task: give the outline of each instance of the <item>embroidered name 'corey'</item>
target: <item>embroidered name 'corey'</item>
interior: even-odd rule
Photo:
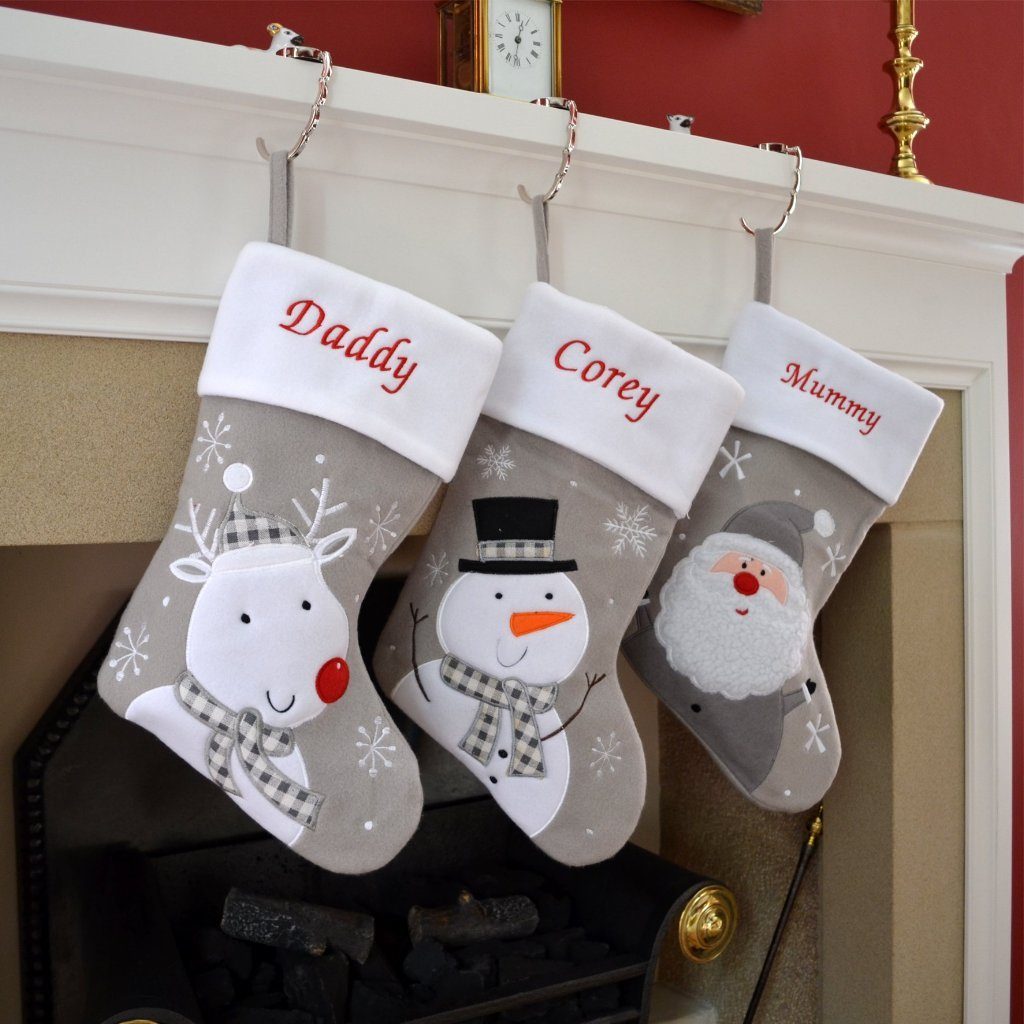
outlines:
[[[381,383],[380,387],[389,394],[397,394],[412,376],[419,364],[405,355],[397,354],[401,346],[413,344],[410,338],[402,337],[389,341],[385,336],[391,332],[387,326],[375,327],[367,333],[349,338],[352,328],[342,323],[335,323],[324,328],[320,337],[320,344],[338,351],[346,358],[352,359],[392,378],[393,384]],[[326,318],[325,309],[311,299],[301,299],[290,304],[286,311],[286,321],[279,323],[278,327],[300,336],[308,336],[320,330]]]
[[[801,363],[793,362],[786,365],[786,376],[778,378],[781,382],[822,401],[863,425],[858,432],[862,435],[868,436],[881,420],[881,414],[868,408],[842,392],[812,376],[818,372],[817,366],[802,371]]]
[[[583,382],[597,384],[603,389],[609,389],[621,400],[635,407],[636,415],[624,413],[625,418],[632,423],[640,422],[661,395],[634,377],[629,376],[626,371],[610,366],[600,358],[586,359],[593,346],[581,339],[573,339],[560,346],[554,355],[554,364],[560,370],[578,374]]]

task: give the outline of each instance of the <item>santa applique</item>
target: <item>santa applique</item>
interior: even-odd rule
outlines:
[[[810,643],[813,621],[803,575],[803,535],[812,532],[827,538],[836,529],[832,515],[823,509],[813,512],[791,502],[769,501],[751,505],[732,515],[720,532],[709,535],[677,564],[660,594],[660,610],[654,622],[655,634],[676,673],[680,707],[687,723],[701,738],[707,739],[730,772],[749,793],[755,790],[769,774],[781,746],[784,716],[810,701],[815,682],[802,679],[787,691],[786,683],[798,676]]]
[[[589,640],[588,617],[582,595],[570,576],[577,568],[576,560],[556,558],[554,542],[558,502],[550,498],[482,498],[472,501],[477,539],[476,557],[459,559],[459,575],[444,594],[437,612],[436,630],[445,657],[416,666],[399,684],[392,695],[396,704],[458,758],[491,792],[530,837],[542,832],[558,812],[568,785],[570,764],[568,743],[556,706],[560,685],[570,677],[582,659]]]

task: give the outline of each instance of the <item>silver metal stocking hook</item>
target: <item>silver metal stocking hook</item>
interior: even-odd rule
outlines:
[[[320,62],[322,66],[318,84],[317,96],[311,107],[309,118],[297,141],[288,152],[288,160],[292,161],[302,152],[318,125],[322,109],[328,99],[328,88],[333,72],[331,55],[329,51],[302,46],[282,48],[276,55]],[[256,139],[257,150],[265,160],[270,160],[271,154],[262,137]]]
[[[797,198],[801,188],[802,152],[799,146],[789,146],[779,143],[761,143],[758,148],[765,151],[780,153],[795,157],[794,180],[790,193],[788,205],[781,219],[775,227],[771,229],[772,235],[778,234],[786,225],[797,206]],[[755,234],[755,229],[750,226],[745,219],[741,217],[740,222],[745,231],[751,234]]]
[[[576,131],[578,120],[578,111],[576,103],[571,99],[556,97],[545,97],[531,101],[539,106],[552,107],[568,111],[569,117],[567,128],[567,142],[562,151],[561,163],[550,189],[541,197],[544,204],[551,201],[557,194],[562,186],[570,168],[572,155],[576,142]],[[521,183],[517,189],[519,197],[528,203],[532,203],[533,199]]]

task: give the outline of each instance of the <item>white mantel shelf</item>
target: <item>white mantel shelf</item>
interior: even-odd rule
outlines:
[[[266,166],[254,149],[255,136],[289,146],[306,118],[319,68],[262,53],[0,8],[0,136],[5,180],[5,244],[0,251],[0,330],[202,341],[208,334],[219,293],[240,245],[266,231]],[[337,68],[320,129],[295,166],[299,200],[294,245],[403,287],[489,326],[507,325],[533,270],[530,217],[514,191],[518,181],[535,191],[546,185],[557,165],[565,114],[514,101]],[[553,282],[582,297],[600,299],[675,339],[720,341],[748,288],[751,247],[737,221],[775,222],[792,176],[788,158],[745,147],[583,114],[572,172],[552,210]],[[1024,211],[1016,204],[807,159],[799,211],[780,241],[777,304],[827,331],[838,319],[828,314],[853,251],[1005,273],[1024,248]],[[877,261],[868,329],[903,330],[902,278]],[[863,344],[844,327],[846,342],[884,357],[885,346]],[[788,288],[797,274],[821,279],[821,286]],[[935,326],[950,326],[940,308]],[[823,263],[821,245],[836,251]]]
[[[3,243],[0,247],[0,331],[202,342],[209,336],[219,294],[242,244],[267,234],[268,169],[254,148],[260,134],[276,149],[293,144],[314,96],[318,67],[259,53],[0,8],[0,172],[3,182]],[[1011,849],[1011,671],[1009,470],[1004,275],[1024,250],[1024,206],[807,159],[799,208],[776,248],[775,305],[926,386],[963,391],[967,772],[964,1012],[965,1024],[992,1024],[1008,1017]],[[482,324],[500,329],[510,323],[534,270],[531,213],[515,194],[518,182],[537,192],[550,183],[564,138],[564,112],[338,68],[319,130],[295,165],[295,246],[410,291]],[[754,246],[737,222],[775,223],[784,207],[792,172],[789,158],[744,147],[596,117],[582,113],[572,171],[550,211],[553,283],[571,294],[603,303],[709,359],[717,359],[736,313],[751,296]],[[802,146],[813,157],[813,140],[783,139]]]

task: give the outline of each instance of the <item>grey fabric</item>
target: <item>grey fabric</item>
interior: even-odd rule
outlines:
[[[287,150],[280,150],[272,154],[269,163],[270,189],[268,242],[288,247],[291,243],[291,232],[294,204],[292,181],[292,169]]]
[[[785,443],[732,427],[687,519],[681,522],[652,581],[647,604],[640,607],[622,649],[629,663],[674,715],[693,732],[740,791],[764,808],[797,812],[817,804],[829,787],[840,762],[841,748],[831,702],[812,639],[811,624],[884,506],[883,501],[827,462]],[[805,633],[796,642],[799,665],[769,693],[751,693],[738,699],[701,687],[671,665],[669,651],[654,629],[665,609],[666,589],[687,564],[696,565],[693,552],[710,542],[727,548],[733,536],[741,554],[766,559],[764,550],[746,551],[744,537],[756,537],[759,544],[772,545],[795,562],[800,576],[789,580],[789,595],[801,587],[809,610]],[[819,521],[835,528],[825,537],[813,529],[817,510]],[[700,622],[677,622],[679,630],[700,631]]]
[[[815,513],[791,502],[782,502],[760,502],[742,509],[731,517],[724,525],[721,532],[748,535],[765,541],[779,549],[796,563],[803,563],[803,544],[802,535],[814,529]]]
[[[547,206],[542,195],[537,195],[532,198],[531,202],[535,236],[537,281],[550,284],[549,251]]]
[[[755,246],[755,285],[754,300],[771,305],[772,293],[774,230],[770,228],[761,228],[754,231]]]
[[[559,784],[552,767],[551,744],[564,735],[570,767],[567,788],[554,817],[532,840],[549,855],[566,864],[584,864],[603,860],[617,852],[632,834],[644,802],[646,775],[643,749],[615,674],[619,643],[672,531],[676,519],[668,508],[612,472],[552,442],[483,416],[474,431],[459,469],[448,490],[431,533],[382,634],[374,656],[375,675],[384,692],[393,699],[397,689],[411,695],[410,717],[430,713],[428,668],[461,651],[444,649],[438,631],[438,615],[447,594],[470,574],[457,571],[458,559],[477,550],[472,502],[476,499],[494,497],[555,499],[558,503],[555,545],[557,557],[572,556],[579,568],[566,574],[580,593],[588,621],[587,642],[581,658],[566,678],[542,680],[557,686],[553,711],[560,723],[558,737],[550,726],[542,737],[546,779],[511,777],[495,758],[493,772],[474,772],[499,802],[525,792],[541,794]],[[479,763],[458,745],[476,715],[477,699],[459,694],[448,751],[467,769]],[[477,459],[488,450],[507,450],[512,464],[503,479],[483,471]],[[494,592],[506,592],[508,576],[488,576]],[[545,585],[538,585],[537,602],[521,609],[532,612],[543,605]],[[557,638],[558,625],[549,634]]]
[[[334,872],[363,873],[389,862],[418,826],[422,795],[415,756],[393,724],[362,663],[356,631],[360,610],[372,578],[422,514],[440,485],[437,477],[377,442],[344,427],[305,414],[236,399],[205,397],[200,402],[195,438],[189,452],[173,522],[128,605],[117,632],[118,642],[139,648],[134,664],[125,665],[125,652],[114,647],[98,677],[100,697],[118,714],[141,724],[187,759],[174,745],[176,728],[199,730],[197,740],[188,742],[201,756],[195,770],[209,775],[202,729],[172,696],[166,713],[144,718],[135,712],[173,692],[192,648],[191,616],[205,585],[177,577],[169,567],[183,559],[201,560],[189,527],[191,511],[210,548],[216,526],[236,501],[226,485],[233,463],[249,466],[253,480],[237,500],[267,522],[285,523],[291,540],[310,531],[298,508],[315,509],[326,478],[331,482],[322,535],[351,526],[357,533],[344,554],[319,566],[323,602],[332,596],[347,617],[349,641],[328,652],[346,660],[350,676],[345,694],[310,719],[288,727],[309,779],[302,780],[287,764],[277,768],[302,787],[323,795],[314,832],[290,821],[296,839],[289,844],[296,853]],[[251,624],[237,627],[252,632],[252,652],[257,659],[274,643],[285,660],[301,655],[317,637],[314,631],[303,641],[294,636],[317,610],[315,597],[313,610],[282,608],[284,627],[254,616]],[[282,682],[285,692],[308,693],[314,688],[321,658]],[[244,704],[226,700],[219,690],[223,680],[192,671],[203,689],[241,714]],[[218,557],[232,559],[273,554],[274,542],[229,550]],[[263,814],[285,817],[256,792],[238,805],[249,814],[254,802],[264,805]],[[278,721],[261,698],[251,702],[272,728]],[[282,545],[279,552],[293,558],[305,552],[305,542]],[[231,636],[224,637],[228,657],[248,656],[248,649],[230,647]],[[273,588],[265,603],[276,612],[281,590]],[[139,786],[159,788],[162,779],[140,780]],[[234,783],[248,782],[236,762]],[[278,752],[263,744],[271,758]]]

